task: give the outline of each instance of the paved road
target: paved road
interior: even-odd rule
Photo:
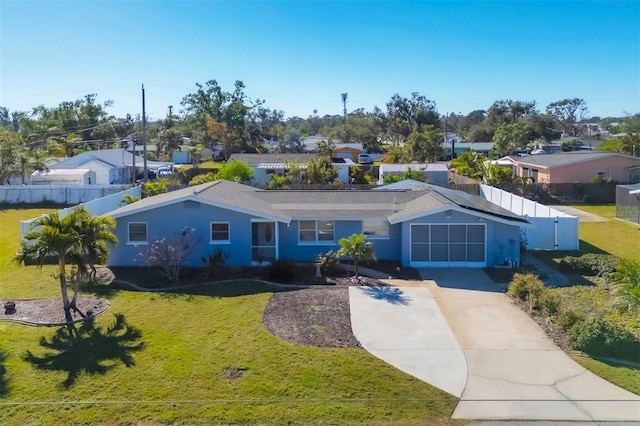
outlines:
[[[549,340],[540,328],[524,313],[512,304],[506,295],[480,270],[458,269],[420,270],[425,281],[411,283],[420,287],[377,290],[354,287],[350,288],[353,330],[363,347],[392,365],[461,398],[453,418],[499,420],[503,419],[585,421],[640,421],[640,397],[617,387],[590,373],[572,360]]]

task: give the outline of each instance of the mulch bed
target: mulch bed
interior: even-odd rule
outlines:
[[[57,326],[66,324],[66,320],[61,298],[48,298],[42,299],[14,300],[15,304],[15,309],[7,312],[0,304],[0,321],[10,321],[17,322],[29,325],[42,326]],[[106,311],[111,305],[109,301],[105,299],[88,296],[79,296],[76,303],[79,310],[86,314],[90,311],[93,317]],[[73,321],[80,321],[83,319],[81,315],[71,310]]]
[[[297,344],[340,348],[361,346],[353,334],[351,327],[348,289],[345,285],[334,288],[311,289],[274,293],[269,302],[265,311],[263,322],[266,328],[275,335],[286,341]]]

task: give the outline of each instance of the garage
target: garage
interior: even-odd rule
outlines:
[[[486,267],[486,224],[410,224],[410,266],[415,267]]]

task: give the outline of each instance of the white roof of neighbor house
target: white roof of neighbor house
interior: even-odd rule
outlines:
[[[257,169],[285,169],[290,167],[291,166],[285,163],[261,163],[256,166]],[[304,163],[302,163],[297,165],[297,167],[301,168],[305,168],[308,166]]]
[[[113,167],[130,167],[134,161],[136,162],[144,161],[141,157],[133,155],[129,152],[123,149],[106,149],[108,150],[87,151],[69,158],[56,165],[52,165],[51,168],[63,168],[68,169],[81,167],[82,165],[92,161],[99,161]]]
[[[384,164],[384,163],[380,165],[380,172],[404,172],[410,169],[417,171],[417,170],[430,171],[440,171],[445,172],[448,170],[445,163],[435,163],[413,164]]]
[[[489,151],[493,146],[495,142],[456,142],[454,147],[461,149],[468,149],[476,151]],[[443,148],[451,148],[452,144],[450,141],[442,143]]]
[[[346,191],[334,190],[264,190],[229,181],[220,180],[143,199],[137,202],[117,209],[110,213],[112,217],[117,218],[181,202],[189,201],[202,203],[285,223],[306,218],[325,218],[337,220],[356,220],[364,218],[386,218],[391,223],[396,223],[416,217],[452,209],[478,215],[484,215],[498,221],[525,226],[529,224],[527,220],[479,197],[430,185],[412,190],[350,190]]]
[[[48,169],[41,171],[37,170],[32,173],[31,176],[81,176],[92,171],[89,169]]]

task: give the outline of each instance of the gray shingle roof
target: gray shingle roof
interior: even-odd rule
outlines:
[[[613,156],[630,157],[625,155],[616,153],[606,152],[580,151],[573,152],[569,152],[549,154],[533,155],[525,157],[509,157],[514,161],[521,165],[530,165],[545,168],[551,168],[560,167],[572,164],[580,163]]]
[[[479,197],[430,185],[426,187],[414,186],[410,189],[366,190],[325,190],[303,191],[281,190],[264,190],[224,180],[220,180],[144,199],[111,212],[111,216],[117,218],[132,213],[156,208],[165,205],[188,200],[214,205],[257,216],[287,222],[303,218],[330,219],[388,218],[393,224],[434,211],[455,208],[474,211],[513,221],[526,223],[526,220],[502,208]]]

